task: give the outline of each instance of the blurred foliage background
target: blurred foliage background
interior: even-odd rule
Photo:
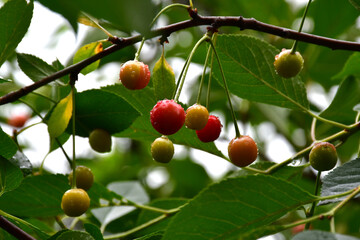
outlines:
[[[113,151],[108,154],[96,154],[89,147],[85,138],[78,138],[79,164],[90,167],[94,173],[96,181],[104,186],[116,181],[132,180],[139,181],[147,191],[151,199],[172,198],[192,198],[210,183],[233,173],[237,169],[222,159],[207,155],[183,146],[177,146],[175,158],[167,166],[152,161],[150,150],[150,142],[119,138],[113,138],[114,142]],[[306,114],[269,105],[257,103],[233,97],[237,117],[242,131],[253,136],[258,143],[260,160],[280,162],[311,143],[310,130],[312,119]],[[299,42],[299,50],[303,55],[305,63],[301,76],[307,87],[311,110],[319,113],[328,107],[342,79],[334,77],[342,68],[352,52],[348,51],[333,51],[327,48]],[[268,1],[260,0],[235,0],[231,1],[213,0],[195,0],[194,4],[200,15],[239,16],[253,18],[266,23],[297,30],[304,8],[304,2],[277,0]],[[304,27],[305,32],[344,40],[357,41],[360,35],[358,12],[348,1],[326,0],[315,0],[311,6]],[[123,62],[134,58],[137,45],[120,50],[101,60],[100,67],[96,72],[80,78],[79,83],[85,89],[112,84],[118,81],[117,72]],[[165,45],[165,57],[173,68],[177,77],[186,58],[197,41],[207,30],[202,27],[189,29],[174,33],[168,38],[169,43]],[[62,21],[53,32],[47,47],[57,46],[64,36],[75,35],[77,48],[86,44],[107,38],[101,30],[85,26],[79,27],[73,18],[72,13],[66,8],[60,12]],[[214,80],[211,89],[210,113],[215,113],[220,116],[223,126],[223,132],[216,144],[225,153],[228,140],[233,137],[232,120],[223,88]],[[203,44],[195,54],[187,82],[186,91],[180,100],[189,105],[195,104],[199,82],[207,47]],[[1,78],[15,80],[0,85],[0,96],[29,83],[25,76],[19,74],[15,53],[1,68]],[[291,48],[293,41],[254,31],[225,27],[220,29],[220,34],[229,33],[252,35],[262,39],[280,49]],[[354,220],[360,213],[359,206],[349,206],[341,211],[338,229],[347,233],[359,232],[358,221]],[[12,130],[6,123],[7,119],[18,111],[30,112],[34,118],[28,124],[40,122],[35,113],[21,103],[15,102],[0,108],[1,125],[10,135]],[[35,131],[41,131],[37,136],[42,144],[46,144],[47,138],[46,130],[38,128],[30,133],[19,135],[18,140],[24,151],[35,152],[42,148],[48,149],[48,145],[40,146],[33,142]],[[158,39],[147,40],[140,58],[152,69],[161,54],[161,47],[158,43]],[[64,157],[60,153],[53,157],[49,156],[45,165],[49,172],[69,173],[70,169]],[[188,19],[188,13],[183,9],[173,9],[162,16],[154,27],[158,27]],[[360,138],[358,133],[337,149],[341,162],[346,162],[353,158],[358,147],[353,140]],[[49,102],[33,93],[23,98],[40,113],[44,114],[52,107]],[[116,24],[112,19],[104,19],[100,23],[113,34],[120,37],[135,35],[132,31]],[[65,49],[68,60],[56,62],[57,58],[56,53],[52,60],[57,70],[72,64],[72,58],[77,49],[72,47]],[[314,173],[309,169],[304,174],[301,184],[311,191],[315,177]],[[141,32],[143,23],[150,16],[132,12],[129,20],[137,19],[135,29]],[[188,4],[188,1],[167,1],[148,1],[150,8],[155,10],[174,2]],[[328,136],[334,129],[330,126],[318,122],[317,137]],[[29,154],[29,158],[36,169],[45,155]],[[51,9],[59,9],[48,1],[40,0],[34,3],[36,8],[40,8],[39,3]],[[28,54],[38,55],[37,49],[45,47],[34,41],[32,49],[26,49]],[[38,90],[43,94],[53,97],[51,85]],[[108,0],[100,5],[99,18],[106,14]],[[90,1],[86,10],[93,14],[97,9],[93,3],[98,1]],[[119,230],[116,221],[107,227],[110,232],[112,228]],[[80,9],[81,1],[77,1],[73,9]],[[134,9],[138,1],[130,1]],[[205,102],[205,84],[202,102]],[[318,228],[327,228],[328,224],[324,224]],[[90,78],[92,83],[85,83]],[[283,234],[290,236],[290,231]],[[287,218],[294,217],[291,213]],[[110,45],[105,43],[104,48]],[[65,94],[59,94],[59,98]]]

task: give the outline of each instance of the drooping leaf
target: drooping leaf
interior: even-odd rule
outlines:
[[[83,46],[76,52],[74,56],[73,61],[74,64],[86,59],[102,51],[103,49],[102,42],[92,42],[94,43],[90,43]],[[100,60],[99,60],[95,62],[94,62],[83,69],[82,68],[81,73],[85,75],[97,69],[100,63]]]
[[[295,185],[288,182],[271,176],[258,175],[235,178],[231,178],[212,185],[203,191],[178,212],[170,223],[163,238],[165,240],[190,239],[194,240],[211,239],[231,239],[265,225],[271,223],[289,211],[294,210],[303,205],[313,201],[317,198],[311,195]]]
[[[126,100],[135,108],[142,113],[142,116],[135,120],[131,127],[115,135],[117,137],[125,137],[134,139],[139,140],[152,142],[156,138],[161,135],[152,127],[150,120],[150,112],[153,107],[156,103],[154,90],[150,88],[146,88],[141,90],[133,91],[127,89],[123,86],[119,84],[113,85],[102,88],[102,90],[111,92],[120,96]],[[205,151],[221,157],[225,157],[216,147],[214,143],[204,143],[199,140],[198,139],[195,132],[190,130],[183,127],[180,131],[173,135],[169,137],[173,143],[178,144],[189,146],[193,148]]]
[[[329,196],[339,194],[354,189],[360,185],[360,158],[357,158],[342,165],[336,168],[324,177],[322,181],[323,182],[321,192],[321,196]],[[320,204],[324,204],[338,202],[343,200],[347,197],[345,196],[339,198],[326,200],[321,201]],[[360,194],[355,197],[359,198]]]
[[[0,157],[0,196],[2,195],[1,194],[15,189],[20,185],[23,179],[23,176],[20,169],[14,165],[9,161],[2,157]]]
[[[320,114],[320,116],[329,119],[340,122],[346,124],[350,124],[354,122],[357,113],[353,110],[354,106],[360,102],[360,80],[356,78],[352,77],[347,77],[349,78],[344,79],[340,85],[334,98],[329,107]]]
[[[46,63],[46,62],[39,58],[29,54],[23,54],[17,53],[18,63],[21,69],[29,78],[35,82],[40,80],[56,72],[56,69],[52,66]]]
[[[9,159],[15,154],[18,149],[18,148],[15,142],[3,131],[1,127],[0,128],[0,156],[5,157],[3,158]]]
[[[31,21],[33,9],[33,0],[28,3],[24,0],[10,0],[5,3],[0,10],[0,67],[10,55],[14,53],[15,49],[22,39],[27,31]]]
[[[313,230],[311,231],[305,231],[298,234],[291,239],[294,240],[310,240],[308,239],[315,240],[325,240],[323,239],[330,240],[359,240],[359,238],[354,237],[350,236],[322,231],[317,230]]]
[[[24,178],[20,186],[14,190],[3,194],[0,199],[1,210],[13,215],[27,217],[42,217],[55,216],[63,213],[60,205],[63,193],[70,188],[67,178],[63,175],[41,175],[39,176],[31,176]]]
[[[157,100],[167,99],[171,99],[174,91],[175,89],[175,75],[173,70],[166,60],[164,54],[164,50],[160,58],[155,64],[152,75],[153,84],[156,97]]]
[[[72,95],[71,92],[67,97],[61,100],[55,107],[51,114],[49,119],[47,123],[48,127],[48,131],[50,135],[51,138],[56,138],[58,137],[64,132],[68,125],[72,115],[73,106],[73,102]]]
[[[105,130],[112,134],[120,132],[129,127],[139,115],[139,112],[120,96],[110,92],[97,89],[93,89],[76,94],[75,98],[76,114],[76,134],[83,137],[88,137],[91,131],[97,128],[100,128]],[[68,127],[67,132],[71,133],[71,126]]]
[[[276,74],[273,64],[275,55],[281,52],[267,43],[253,37],[238,35],[220,35],[217,39],[216,46],[224,72],[225,76],[230,92],[242,98],[252,101],[260,102],[293,109],[308,108],[308,101],[304,84],[298,76],[290,79],[286,79],[281,77]],[[213,70],[217,79],[222,86],[223,82],[218,65],[214,63]]]

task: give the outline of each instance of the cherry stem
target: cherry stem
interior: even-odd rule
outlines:
[[[304,12],[300,25],[298,32],[300,33],[302,30],[305,20],[306,16],[312,0],[309,0]],[[291,54],[295,54],[298,42],[298,40],[295,40],[292,47],[291,52]]]
[[[209,58],[211,51],[211,46],[209,46],[206,56],[204,64],[203,72],[201,78],[199,86],[197,98],[196,103],[199,104],[200,104],[200,101],[202,89],[204,81],[205,76],[208,63]],[[205,107],[208,108],[208,105]]]
[[[191,8],[193,8],[193,4],[192,0],[189,0],[189,4]]]
[[[315,118],[313,118],[311,126],[311,138],[314,143],[316,140],[316,135],[315,131],[316,129],[316,125],[317,119]]]
[[[75,81],[77,78],[77,75],[75,75],[75,76],[71,74],[70,77],[72,78],[76,78],[73,82],[71,79],[71,85],[72,103],[72,139],[73,143],[72,144],[73,150],[72,154],[73,158],[71,166],[72,170],[73,177],[72,179],[71,186],[72,188],[76,188],[76,153],[75,134],[75,116],[76,118],[75,111]]]
[[[174,3],[174,4],[167,5],[167,6],[160,10],[160,11],[154,18],[150,25],[150,27],[152,27],[157,19],[159,18],[161,14],[168,10],[172,8],[177,7],[186,8],[184,9],[192,8],[192,4],[188,5],[178,3]]]
[[[212,52],[211,55],[210,70],[209,74],[208,85],[206,101],[206,107],[208,110],[210,102],[211,85],[212,73],[214,58],[214,52]],[[216,31],[213,35],[212,40],[215,45],[216,45],[217,32]]]
[[[318,171],[315,185],[315,190],[314,195],[317,196],[319,191],[320,183],[321,171]],[[318,201],[314,201],[312,204],[309,214],[308,213],[307,217],[312,217],[314,214],[317,202]],[[306,222],[305,229],[308,230],[310,226],[310,222],[308,222],[307,224]]]
[[[227,96],[231,112],[234,124],[235,129],[236,137],[237,138],[241,136],[240,131],[237,124],[237,120],[235,114],[231,100],[230,95],[225,77],[221,63],[221,62],[215,47],[211,39],[209,41],[215,54],[219,67],[221,73],[224,86],[225,91]]]
[[[172,98],[174,99],[179,88],[180,84],[180,78],[181,80],[183,73],[184,75],[185,67],[187,64],[189,60],[189,57],[191,56],[188,56],[185,62],[181,72],[179,76],[179,80],[177,82],[176,87],[174,91],[173,96]]]
[[[201,43],[205,41],[209,38],[207,34],[205,34],[195,45],[192,50],[187,60],[184,65],[183,69],[179,77],[178,83],[180,82],[179,88],[176,94],[174,99],[176,103],[179,100],[180,94],[182,90],[185,80],[187,72],[191,62],[191,60],[194,54],[197,49],[201,44]]]
[[[141,41],[140,45],[135,55],[135,56],[134,60],[139,61],[140,54],[145,41],[145,37],[143,37]]]

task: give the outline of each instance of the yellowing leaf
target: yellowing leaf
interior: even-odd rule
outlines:
[[[81,47],[75,54],[73,61],[74,64],[86,59],[102,51],[103,51],[103,46],[101,42],[94,42],[89,44],[88,44]],[[97,61],[89,65],[83,69],[82,68],[81,73],[85,75],[97,69],[100,63],[100,60]]]
[[[54,109],[49,119],[48,124],[48,131],[50,135],[51,138],[55,138],[60,136],[65,130],[67,127],[72,115],[72,101],[73,101],[71,93],[67,96],[67,97],[61,100]]]
[[[168,98],[166,99],[171,99],[174,91],[175,89],[175,76],[173,70],[169,64],[167,62],[164,56],[164,52],[163,52],[160,58],[156,63],[153,70],[153,82],[155,93],[157,100],[163,99]]]

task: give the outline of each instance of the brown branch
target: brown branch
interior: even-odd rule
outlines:
[[[148,39],[161,36],[162,37],[168,37],[171,33],[197,26],[210,26],[216,29],[223,26],[230,26],[239,27],[241,30],[250,29],[278,36],[284,38],[296,40],[330,48],[334,50],[341,50],[360,51],[360,44],[358,43],[333,39],[305,33],[300,33],[296,31],[268,24],[256,20],[252,18],[234,17],[226,17],[202,16],[195,14],[192,19],[180,22],[150,31],[144,38]],[[119,38],[110,39],[114,44],[103,51],[89,58],[68,67],[51,75],[32,84],[0,97],[0,105],[12,102],[45,85],[68,74],[73,73],[77,74],[84,68],[94,62],[110,54],[135,43],[140,42],[143,36],[137,35],[132,37],[117,39]]]
[[[36,239],[32,237],[32,236],[25,232],[17,226],[2,216],[0,216],[0,227],[18,239],[25,240],[36,240]]]

